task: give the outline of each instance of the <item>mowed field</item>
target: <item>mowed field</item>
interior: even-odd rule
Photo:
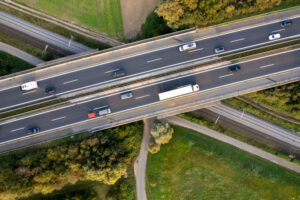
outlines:
[[[56,17],[87,28],[108,34],[110,36],[119,39],[123,39],[123,33],[122,18],[121,13],[120,0],[57,0],[14,0],[17,2],[23,4],[41,11]]]
[[[170,199],[177,200],[195,200],[206,199],[213,200],[226,199],[230,200],[235,199],[241,200],[264,199],[277,200],[300,199],[300,174],[287,170],[267,161],[228,145],[212,139],[208,137],[187,129],[174,126],[174,136],[169,143],[162,146],[160,152],[148,157],[146,184],[148,200]]]

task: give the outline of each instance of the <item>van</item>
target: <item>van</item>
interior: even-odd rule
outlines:
[[[108,107],[104,108],[99,111],[99,116],[104,115],[111,113],[111,109]]]
[[[38,88],[38,85],[36,81],[30,81],[32,82],[28,82],[21,85],[21,90],[26,91]]]
[[[121,93],[121,98],[122,100],[132,98],[133,96],[132,92],[127,92],[122,94]]]
[[[119,70],[113,72],[113,78],[116,78],[120,77],[125,76],[125,71],[123,69],[119,69]]]

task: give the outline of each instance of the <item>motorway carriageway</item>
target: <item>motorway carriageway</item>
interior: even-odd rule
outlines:
[[[31,103],[52,98],[55,96],[45,94],[45,88],[49,86],[54,86],[57,92],[56,95],[60,95],[88,88],[94,86],[147,73],[193,61],[215,56],[214,52],[214,48],[222,45],[225,47],[226,53],[233,52],[237,52],[252,47],[273,42],[268,40],[269,33],[281,33],[281,40],[296,36],[300,36],[300,17],[298,17],[293,19],[293,23],[290,27],[282,28],[279,21],[257,26],[255,27],[231,32],[203,39],[197,41],[197,48],[186,52],[179,52],[178,46],[175,46],[135,56],[117,60],[112,62],[99,64],[84,69],[37,81],[40,89],[26,92],[21,92],[20,87],[16,87],[0,90],[0,110],[4,110]],[[112,79],[112,73],[119,69],[124,69],[126,73],[126,76],[118,79]],[[34,76],[32,80],[22,80],[22,83],[34,80]]]
[[[298,73],[300,69],[300,49],[296,49],[271,55],[261,58],[257,58],[239,63],[241,70],[231,75],[228,70],[228,66],[224,66],[200,72],[182,77],[175,78],[156,83],[131,90],[133,94],[133,98],[124,100],[120,100],[120,93],[113,94],[108,96],[104,96],[100,98],[71,105],[53,111],[49,111],[22,118],[14,121],[0,124],[0,144],[9,141],[24,137],[32,136],[27,129],[37,126],[43,131],[39,134],[50,130],[54,130],[67,125],[74,124],[88,120],[87,116],[90,111],[98,112],[101,107],[109,106],[112,111],[111,115],[125,111],[132,110],[132,112],[139,107],[145,107],[159,102],[158,95],[159,92],[166,91],[189,84],[200,84],[200,90],[197,94],[202,96],[208,94],[208,91],[214,92],[216,88],[223,87],[227,85],[246,81],[247,80],[289,70],[294,69],[299,70],[295,72]]]

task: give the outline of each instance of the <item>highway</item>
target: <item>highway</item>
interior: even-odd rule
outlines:
[[[28,117],[10,122],[0,124],[0,144],[7,141],[28,136],[28,129],[34,126],[40,127],[41,133],[63,127],[67,125],[74,124],[85,121],[89,121],[87,118],[87,114],[91,111],[97,111],[104,106],[110,106],[113,114],[147,106],[159,102],[158,97],[159,92],[167,91],[188,84],[194,84],[196,83],[200,85],[200,90],[196,95],[201,95],[208,91],[213,91],[217,88],[236,83],[242,83],[248,80],[279,72],[295,69],[299,72],[300,62],[300,48],[286,52],[276,54],[239,63],[241,70],[234,74],[230,74],[228,70],[228,66],[224,66],[200,72],[182,77],[175,78],[171,80],[167,80],[150,85],[140,87],[132,90],[133,98],[124,100],[120,100],[120,93],[104,96],[98,99],[82,102],[52,111],[41,113]],[[267,80],[274,81],[271,77]],[[299,76],[299,73],[293,73]]]
[[[225,53],[235,52],[255,46],[267,44],[273,42],[268,40],[268,34],[277,32],[280,33],[282,38],[280,40],[300,36],[300,17],[298,17],[293,19],[293,25],[287,28],[282,28],[279,22],[275,22],[246,29],[218,35],[204,39],[196,40],[197,48],[193,50],[185,52],[178,52],[178,46],[170,47],[142,54],[120,59],[105,63],[96,64],[93,66],[74,72],[67,73],[62,75],[47,78],[38,81],[40,89],[27,92],[21,92],[19,87],[0,89],[0,110],[4,110],[31,103],[47,99],[54,98],[54,96],[45,94],[44,90],[48,86],[52,86],[56,87],[57,91],[56,95],[60,95],[106,83],[118,80],[136,76],[186,63],[207,58],[216,56],[214,53],[214,48],[221,45],[225,46]],[[119,69],[124,69],[126,72],[126,76],[118,79],[112,79],[112,73]],[[24,82],[35,80],[34,76],[29,80],[21,80]]]

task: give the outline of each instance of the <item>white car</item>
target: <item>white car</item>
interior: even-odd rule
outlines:
[[[273,33],[275,34],[270,34],[269,36],[269,40],[275,40],[280,38],[281,37],[279,33]]]
[[[38,85],[36,81],[30,81],[32,82],[28,82],[21,85],[21,90],[26,91],[38,88]]]
[[[179,50],[180,52],[194,49],[196,48],[196,43],[195,42],[192,42],[179,46]]]

